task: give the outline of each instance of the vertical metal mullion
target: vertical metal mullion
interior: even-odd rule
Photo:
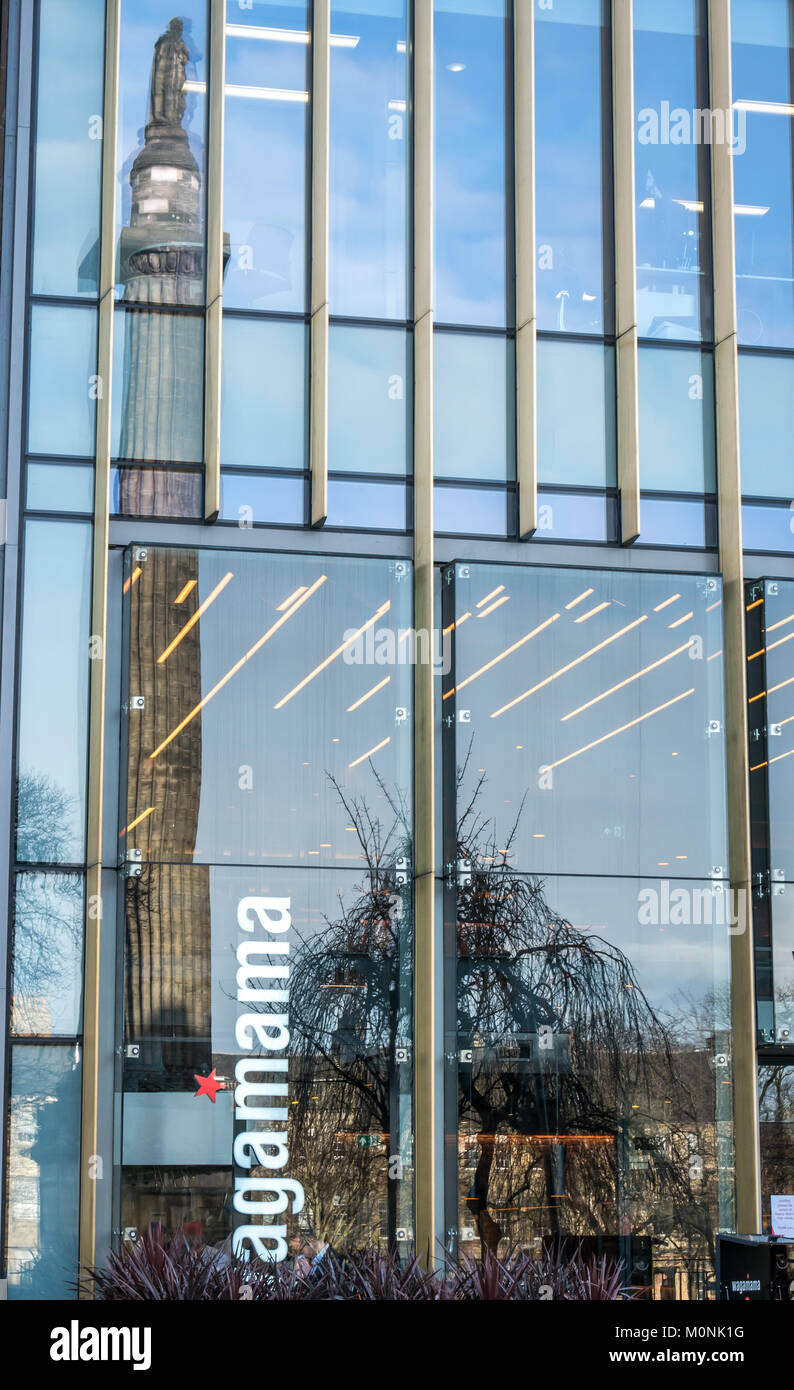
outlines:
[[[97,1184],[92,1161],[98,1150],[100,960],[102,919],[102,814],[104,763],[108,556],[114,311],[115,299],[116,163],[120,14],[120,0],[107,0],[106,9],[99,304],[97,373],[100,386],[96,406],[95,489],[93,535],[91,623],[92,655],[90,666],[86,858],[86,896],[83,995],[83,1049],[79,1240],[79,1262],[81,1270],[94,1264],[96,1245]]]
[[[514,112],[516,308],[516,446],[520,539],[528,538],[536,531],[538,519],[537,337],[535,167],[534,6],[514,0]]]
[[[216,520],[220,510],[221,470],[220,465],[222,320],[222,301],[224,262],[223,205],[225,95],[225,0],[210,0],[210,50],[207,129],[208,149],[205,190],[207,239],[205,300],[204,443],[204,520],[211,523]]]
[[[311,525],[319,528],[326,521],[328,502],[328,361],[329,311],[328,302],[330,115],[330,0],[314,0],[312,39],[312,169],[310,331],[310,451]]]
[[[758,1125],[754,956],[751,912],[752,894],[748,735],[747,676],[738,389],[738,341],[736,295],[733,155],[728,140],[712,142],[712,218],[719,550],[723,584],[727,766],[731,889],[742,892],[747,906],[744,932],[731,937],[734,1115],[736,1142],[737,1229],[747,1233],[760,1231],[760,1163]],[[727,136],[731,129],[732,93],[731,28],[730,0],[709,0],[709,60],[712,109],[726,113]]]
[[[634,106],[634,43],[633,0],[612,0],[613,177],[615,229],[615,309],[617,408],[617,470],[621,507],[623,544],[634,543],[640,534],[638,351],[636,273]]]
[[[434,678],[431,640],[426,661],[417,660],[414,670],[414,890],[415,936],[414,989],[416,1250],[429,1265],[436,1261],[441,1233],[437,1228],[436,1175],[435,1037],[436,1027],[435,995],[436,959],[435,928],[435,771]],[[415,0],[413,44],[413,282],[414,322],[414,628],[432,635],[434,623],[433,394],[433,288],[434,264],[433,189],[434,122],[433,107],[434,20],[433,0]]]

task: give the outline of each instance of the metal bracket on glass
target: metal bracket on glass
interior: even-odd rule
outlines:
[[[136,1060],[140,1058],[140,1045],[133,1043],[127,1045],[124,1050],[124,1054],[127,1059]]]
[[[408,884],[410,873],[410,862],[405,856],[397,859],[395,867],[395,881],[398,886],[404,886]]]
[[[401,706],[395,707],[395,723],[399,725],[407,723],[409,712],[407,707]]]
[[[411,1059],[411,1051],[409,1046],[397,1046],[394,1053],[395,1063],[409,1063]]]
[[[395,561],[391,568],[396,582],[400,582],[408,576],[408,566],[406,562],[402,561]]]
[[[463,580],[468,580],[470,577],[470,565],[462,565],[457,568],[456,575],[457,578]]]
[[[134,546],[132,550],[132,561],[137,564],[145,563],[148,558],[148,550],[144,547]]]
[[[782,736],[782,724],[777,723],[767,726],[767,737],[778,737]]]
[[[455,867],[457,884],[458,888],[469,887],[472,881],[472,875],[471,871],[472,865],[470,859],[459,859]]]
[[[768,895],[768,885],[767,880],[768,876],[765,871],[757,871],[753,876],[753,888],[756,898],[762,899]]]
[[[398,1227],[395,1233],[397,1241],[413,1241],[413,1228],[406,1228]]]
[[[139,849],[127,849],[124,858],[124,874],[125,878],[137,878],[141,877],[142,871],[142,851]]]
[[[717,720],[709,720],[706,729],[706,737],[713,737],[721,734],[723,727],[721,721]]]
[[[458,1060],[461,1065],[471,1065],[473,1061],[473,1049],[469,1048],[461,1049],[458,1056]]]
[[[730,1060],[728,1053],[718,1053],[711,1060],[711,1064],[713,1068],[718,1069],[728,1068]]]
[[[129,697],[128,710],[143,710],[145,707],[145,698],[142,694]]]
[[[457,716],[458,722],[465,723],[471,723],[471,710],[459,710]]]

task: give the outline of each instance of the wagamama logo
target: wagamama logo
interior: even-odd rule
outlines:
[[[266,1219],[236,1227],[231,1241],[235,1254],[255,1254],[265,1261],[280,1262],[288,1255],[287,1226],[267,1219],[287,1212],[291,1198],[295,1215],[304,1207],[304,1191],[299,1181],[278,1175],[289,1161],[287,1125],[288,1113],[289,1024],[289,942],[287,936],[291,923],[290,898],[244,897],[237,907],[238,928],[250,937],[258,925],[265,935],[239,941],[237,948],[236,996],[238,1003],[250,1006],[236,1018],[235,1041],[241,1052],[249,1054],[257,1043],[265,1055],[241,1057],[235,1068],[235,1121],[247,1127],[235,1137],[233,1151],[235,1171],[234,1210],[246,1216]],[[252,1176],[252,1166],[268,1170],[267,1176]]]

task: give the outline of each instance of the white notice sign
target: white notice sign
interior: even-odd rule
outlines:
[[[770,1199],[771,1205],[771,1221],[772,1231],[775,1236],[794,1240],[794,1195],[772,1195]]]

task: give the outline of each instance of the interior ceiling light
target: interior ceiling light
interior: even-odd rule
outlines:
[[[595,592],[593,588],[588,588],[567,604],[565,606],[566,612],[571,610]]]
[[[693,639],[691,639],[670,653],[638,671],[560,718],[562,722],[566,722],[604,699],[629,685],[643,676],[660,667],[684,652],[690,649]]]
[[[318,675],[332,663],[337,657],[349,647],[381,617],[390,609],[390,601],[386,600],[371,618],[342,643],[274,706],[276,710],[280,709]]]
[[[443,629],[443,635],[446,636],[456,628],[458,628],[467,620],[472,616],[470,611],[468,611],[451,623],[447,628]]]
[[[656,606],[653,611],[658,612],[662,611],[682,597],[677,593]]]
[[[349,764],[349,769],[353,769],[362,762],[371,757],[376,753],[389,744],[392,739],[388,735],[386,738],[356,759]]]
[[[490,615],[494,611],[500,607],[506,602],[509,601],[510,595],[504,595],[481,612],[477,614],[478,618],[484,618]]]
[[[309,103],[309,92],[304,90],[282,89],[249,85],[226,84],[224,90],[226,97],[233,97],[288,102]],[[206,93],[206,83],[201,81],[187,80],[184,84],[184,91],[198,93]]]
[[[603,611],[611,605],[609,601],[605,601],[594,607],[579,617],[574,620],[578,624],[584,623],[597,614]]]
[[[140,566],[137,566],[132,572],[132,574],[123,582],[122,591],[125,595],[131,589],[141,576],[142,570]]]
[[[368,691],[347,708],[346,712],[350,713],[355,711],[369,699],[390,683],[391,676],[387,675],[383,680]]]
[[[128,833],[135,828],[147,818],[151,814],[155,811],[155,807],[149,806],[129,824],[123,828],[119,835],[119,838]]]
[[[734,207],[734,213],[738,216],[752,216],[761,217],[767,215],[770,210],[769,206],[742,205],[736,204]]]
[[[459,62],[454,62],[446,65],[448,71],[456,74],[466,70],[466,64]]]
[[[303,30],[280,29],[269,27],[226,23],[225,32],[228,37],[242,38],[274,42],[289,43],[307,46],[312,42],[310,32]],[[330,34],[330,46],[355,49],[360,41],[360,36]]]
[[[556,613],[549,618],[473,673],[462,680],[458,685],[444,694],[443,699],[447,699],[454,695],[455,691],[463,689],[481,675],[485,673],[548,627],[560,617],[560,613]]]
[[[543,771],[551,771],[573,759],[626,731],[678,703],[696,692],[694,686],[679,695],[602,736],[570,754],[552,763],[542,765]]]
[[[794,614],[793,614],[765,628],[765,632],[768,633],[773,631],[794,621]]]
[[[794,632],[784,637],[776,640],[775,642],[765,645],[765,647],[749,656],[746,660],[751,661],[768,652],[786,643],[794,638]]]
[[[197,579],[188,580],[174,600],[174,605],[181,605],[185,599],[192,591],[197,584]]]
[[[292,607],[285,612],[229,670],[149,756],[149,760],[154,760],[215,696],[225,685],[302,606],[327,580],[327,575],[321,575],[295,603]]]
[[[784,115],[789,117],[794,116],[794,105],[788,103],[743,99],[733,101],[733,108],[738,111],[744,111],[755,114],[765,114]]]
[[[171,642],[157,659],[157,664],[163,664],[188,633],[200,619],[234,576],[232,572],[227,572]]]
[[[498,595],[504,591],[505,586],[501,584],[490,592],[483,598],[476,603],[476,608],[479,609],[483,607]]]
[[[577,666],[647,620],[648,615],[643,615],[566,665],[492,713],[490,718],[496,718]]]
[[[672,630],[682,625],[694,617],[694,612],[691,611],[668,624],[668,628]]]

